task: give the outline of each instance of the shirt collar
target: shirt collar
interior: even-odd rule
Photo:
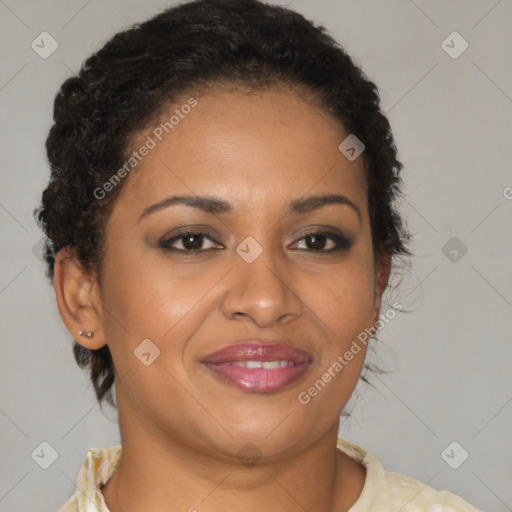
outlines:
[[[119,461],[122,451],[122,447],[120,444],[103,448],[87,450],[86,458],[79,472],[76,491],[78,512],[109,512],[100,489],[110,478],[114,472]]]

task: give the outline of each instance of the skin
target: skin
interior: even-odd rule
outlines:
[[[364,347],[306,406],[298,402],[298,394],[306,390],[347,350],[357,335],[377,322],[381,296],[388,282],[390,260],[384,257],[375,265],[368,211],[366,183],[362,157],[350,162],[337,148],[348,132],[327,112],[285,86],[258,92],[220,90],[197,96],[198,104],[139,164],[128,179],[106,225],[106,249],[99,276],[83,271],[71,250],[63,249],[56,258],[55,285],[58,308],[66,325],[79,344],[95,350],[108,343],[116,370],[116,389],[123,453],[116,471],[102,491],[110,511],[218,511],[346,511],[357,501],[365,481],[365,469],[336,448],[340,413],[356,386],[365,357]],[[223,382],[199,361],[220,347],[251,339],[286,342],[311,353],[314,363],[300,380],[274,393],[250,393]],[[232,204],[231,213],[210,214],[186,205],[173,205],[139,218],[144,209],[172,195],[214,196]],[[346,204],[331,204],[306,213],[286,215],[289,203],[304,196],[335,193],[345,195],[361,212]],[[160,242],[178,235],[179,228],[194,227],[214,238],[197,243],[203,252],[174,252],[160,248]],[[325,253],[336,244],[325,237],[315,246],[305,234],[312,231],[341,232],[353,242],[350,248]],[[264,251],[253,263],[246,263],[235,250],[248,235],[254,238]],[[160,349],[160,356],[145,367],[133,353],[143,339],[149,339]],[[249,441],[262,457],[254,465],[245,465],[238,454]],[[95,331],[90,341],[77,335],[80,330]],[[183,239],[175,241],[174,248],[184,249]]]

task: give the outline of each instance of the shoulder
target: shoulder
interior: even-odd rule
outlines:
[[[391,510],[399,510],[403,512],[479,512],[476,508],[459,496],[447,490],[437,490],[427,484],[410,477],[397,473],[386,471],[375,456],[358,446],[338,438],[338,448],[355,460],[362,464],[366,469],[366,478],[362,493],[349,512],[387,512]]]

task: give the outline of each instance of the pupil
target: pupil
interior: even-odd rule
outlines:
[[[186,249],[195,249],[202,244],[197,241],[201,238],[201,235],[200,235],[191,234],[183,238],[183,244]],[[192,242],[195,238],[197,242]]]
[[[325,237],[323,236],[319,236],[312,234],[314,235],[308,235],[308,240],[313,240],[313,244],[307,243],[308,248],[323,249],[325,245]],[[320,243],[320,248],[318,245],[318,241],[319,239],[323,239],[323,243]]]

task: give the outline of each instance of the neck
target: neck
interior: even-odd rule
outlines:
[[[234,464],[228,460],[206,454],[189,445],[179,443],[167,435],[150,430],[142,423],[125,423],[120,412],[122,454],[117,468],[112,477],[101,490],[110,512],[137,511],[193,512],[236,511],[259,512],[263,509],[291,512],[302,512],[306,510],[322,512],[346,512],[357,500],[363,488],[366,471],[363,467],[336,448],[337,435],[339,422],[333,425],[325,435],[312,445],[286,459],[273,462],[260,461],[252,465]]]

